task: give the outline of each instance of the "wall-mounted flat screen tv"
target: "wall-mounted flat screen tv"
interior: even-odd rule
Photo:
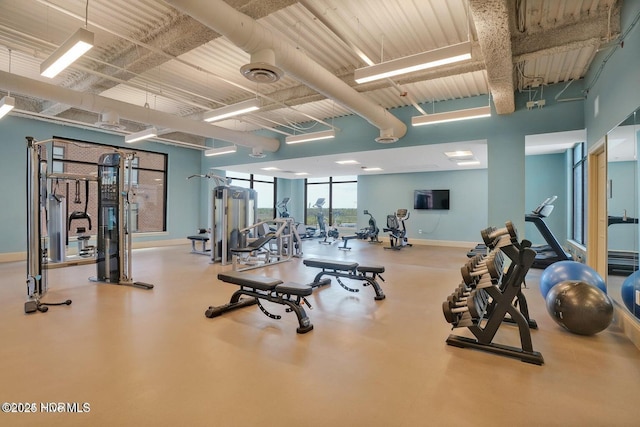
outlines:
[[[414,210],[450,210],[450,190],[414,190]]]

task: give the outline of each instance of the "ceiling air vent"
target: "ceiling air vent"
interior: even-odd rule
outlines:
[[[376,138],[375,137],[375,141],[379,143],[384,144],[394,143],[398,141],[398,138],[394,136],[393,129],[386,129],[380,131],[380,136]]]
[[[249,154],[250,157],[255,158],[265,158],[266,156],[263,152],[262,148],[260,147],[253,147],[252,149],[252,153]]]
[[[116,112],[108,111],[101,114],[100,121],[96,122],[95,125],[100,128],[108,130],[120,131],[126,129],[125,126],[121,125],[119,121],[119,116]]]
[[[284,74],[283,70],[282,70],[275,65],[275,56],[273,51],[269,49],[266,49],[256,52],[251,55],[251,62],[242,66],[240,69],[241,74],[246,78],[257,83],[273,83],[278,81]]]

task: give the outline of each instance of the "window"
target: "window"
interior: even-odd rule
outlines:
[[[274,177],[235,172],[228,172],[227,177],[232,179],[231,185],[244,188],[253,188],[257,193],[257,204],[257,221],[269,220],[276,217],[275,210],[276,179]]]
[[[584,245],[586,240],[585,237],[586,233],[585,224],[585,199],[587,178],[586,173],[586,160],[585,143],[579,143],[572,148],[573,161],[572,188],[573,192],[572,205],[572,239],[578,243]]]
[[[305,211],[306,224],[314,226],[318,226],[318,219],[323,217],[326,225],[336,226],[341,233],[348,233],[353,231],[357,226],[357,176],[344,176],[346,177],[312,178],[307,179],[306,184],[306,196]],[[319,208],[315,205],[320,198],[325,199],[323,207]]]
[[[90,233],[95,233],[97,226],[98,185],[97,184],[98,164],[102,155],[114,152],[114,148],[126,153],[126,149],[88,142],[55,138],[52,145],[51,173],[75,174],[89,178],[89,196],[86,196],[84,180],[75,180],[67,178],[57,180],[55,187],[58,194],[67,196],[67,210],[69,214],[75,211],[84,212],[85,206],[91,221],[92,230],[89,230],[89,222],[85,219],[74,220],[69,227],[69,236],[76,236],[78,227],[84,227]],[[166,199],[167,155],[163,154],[136,150],[136,156],[132,162],[131,178],[134,196],[131,198],[132,232],[157,232],[166,230]],[[128,179],[125,173],[123,180]]]
[[[59,160],[63,160],[65,156],[65,147],[60,145],[54,145],[52,149],[52,169],[51,169],[53,173],[64,173],[64,163]]]

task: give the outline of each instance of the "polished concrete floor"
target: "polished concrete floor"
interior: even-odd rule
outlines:
[[[269,319],[255,305],[211,320],[203,315],[208,306],[226,303],[236,287],[217,281],[216,274],[231,267],[210,264],[205,256],[190,254],[188,245],[134,251],[134,277],[155,284],[153,291],[88,282],[87,278],[95,274],[95,264],[50,270],[47,301],[74,300],[71,306],[53,307],[48,312],[26,315],[23,311],[26,291],[24,262],[0,264],[0,401],[18,403],[12,409],[25,408],[25,403],[36,403],[38,413],[0,413],[1,426],[394,426],[640,426],[640,352],[621,332],[611,328],[593,337],[577,336],[562,330],[547,314],[536,283],[540,270],[531,270],[524,292],[540,329],[532,331],[534,349],[542,353],[546,364],[538,366],[484,352],[447,346],[444,341],[452,331],[442,316],[441,303],[460,281],[459,267],[466,261],[464,248],[415,246],[396,253],[362,241],[352,241],[350,253],[309,241],[304,245],[305,257],[355,260],[363,264],[385,265],[384,301],[375,301],[370,287],[351,294],[336,284],[316,290],[309,300],[314,309],[307,311],[316,329],[304,335],[296,334],[297,318],[276,305],[268,307],[284,317],[280,320]],[[317,272],[299,259],[253,271],[291,281],[308,283]],[[89,403],[89,413],[42,413],[40,403]],[[518,346],[517,328],[504,324],[494,341]],[[453,333],[469,336],[467,329],[457,329]]]

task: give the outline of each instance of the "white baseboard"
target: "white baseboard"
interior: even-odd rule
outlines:
[[[157,247],[171,246],[180,245],[188,245],[189,241],[186,239],[170,239],[166,240],[161,240],[134,242],[132,244],[132,249],[150,248]],[[27,252],[14,252],[12,253],[0,253],[0,263],[22,261],[26,261],[27,257]],[[72,247],[71,252],[75,251]]]
[[[418,239],[410,238],[409,243],[416,245],[442,246],[466,248],[470,250],[474,248],[478,243],[478,242],[451,241],[438,240],[422,239]]]

